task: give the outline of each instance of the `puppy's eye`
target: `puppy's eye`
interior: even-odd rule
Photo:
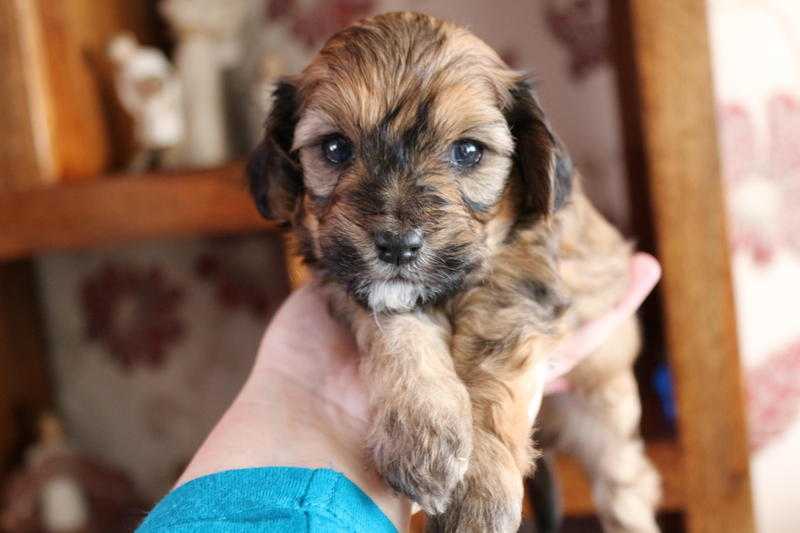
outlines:
[[[483,146],[476,141],[468,139],[461,139],[452,144],[450,157],[452,164],[459,168],[466,169],[477,165],[481,160],[483,153]]]
[[[323,157],[331,164],[335,166],[339,166],[347,162],[352,158],[353,148],[349,140],[342,136],[337,134],[326,139],[322,142],[321,147]]]

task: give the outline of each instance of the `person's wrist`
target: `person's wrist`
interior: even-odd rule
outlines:
[[[271,446],[272,450],[262,458],[270,465],[281,465],[311,468],[327,468],[340,472],[367,494],[400,531],[406,531],[410,519],[411,505],[408,499],[392,490],[376,472],[368,456],[365,446],[367,422],[354,416],[339,405],[298,382],[299,376],[287,376],[265,371],[262,375],[254,374],[243,389],[238,400],[249,406],[249,412],[268,418],[275,434],[280,436],[281,445]],[[262,398],[267,395],[273,400],[265,402]]]
[[[368,495],[401,532],[407,528],[410,515],[410,502],[387,486],[370,465],[364,446],[365,422],[352,416],[334,403],[314,394],[297,381],[300,376],[286,376],[279,373],[254,371],[236,399],[196,454],[177,484],[181,485],[194,478],[230,469],[275,466],[290,466],[306,468],[327,468],[342,473]]]

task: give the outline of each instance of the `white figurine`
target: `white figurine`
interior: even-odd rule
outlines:
[[[238,32],[248,12],[249,0],[162,0],[159,7],[162,14],[169,22],[178,41],[175,57],[177,70],[185,89],[184,100],[187,125],[187,135],[182,151],[185,164],[197,166],[207,166],[223,163],[230,154],[227,130],[223,73],[238,60],[240,53]]]
[[[141,171],[149,169],[160,155],[165,155],[166,150],[176,147],[184,139],[185,129],[183,112],[181,84],[172,66],[162,51],[152,47],[141,46],[132,35],[126,33],[116,36],[110,43],[108,53],[115,66],[115,85],[117,96],[124,109],[130,114],[134,123],[134,136],[137,147],[137,152],[129,166],[131,171]]]
[[[55,473],[42,484],[38,504],[43,530],[49,533],[70,532],[83,530],[89,523],[89,501],[78,480],[66,473]],[[39,442],[26,452],[26,459],[30,468],[39,468],[54,460],[75,453],[67,441],[60,420],[50,414],[44,414],[39,422]]]

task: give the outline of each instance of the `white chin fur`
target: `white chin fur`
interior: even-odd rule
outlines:
[[[405,281],[385,281],[373,282],[369,289],[369,304],[370,308],[376,311],[407,311],[413,309],[422,293],[421,289],[416,284]]]

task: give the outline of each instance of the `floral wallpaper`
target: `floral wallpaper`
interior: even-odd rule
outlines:
[[[157,368],[164,363],[164,358],[185,334],[185,325],[177,314],[184,295],[184,289],[178,286],[171,285],[164,270],[156,266],[137,268],[130,264],[118,263],[108,260],[99,265],[95,271],[88,274],[81,284],[81,306],[85,320],[85,340],[100,343],[126,370],[138,365]]]
[[[266,12],[268,21],[280,23],[286,21],[289,25],[295,38],[308,47],[316,47],[326,38],[339,29],[374,12],[376,2],[372,0],[340,0],[309,2],[304,2],[296,0],[273,0],[267,2]]]
[[[544,17],[554,37],[568,50],[571,57],[569,67],[572,78],[578,80],[587,75],[592,69],[603,66],[608,60],[610,41],[608,18],[608,4],[604,1],[588,0],[547,0],[544,4]]]
[[[61,418],[76,449],[126,471],[142,495],[153,500],[167,491],[197,447],[243,383],[267,322],[288,291],[280,239],[277,235],[255,236],[146,243],[111,249],[49,254],[38,261],[51,346],[53,378]]]
[[[800,447],[800,327],[795,308],[800,295],[800,4],[792,0],[712,0],[709,4],[721,157],[726,189],[741,351],[748,391],[753,493],[759,530],[771,533],[800,531],[800,515],[795,488],[800,472],[797,451]]]

